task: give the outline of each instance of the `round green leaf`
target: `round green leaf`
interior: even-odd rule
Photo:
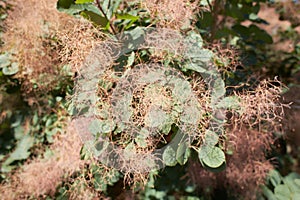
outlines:
[[[205,164],[206,165],[211,168],[217,168],[221,166],[226,160],[225,159],[225,155],[223,151],[218,147],[212,146],[205,146],[201,147],[198,153],[198,155],[200,162]]]

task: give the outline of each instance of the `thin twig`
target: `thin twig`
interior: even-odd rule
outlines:
[[[113,26],[108,18],[106,14],[102,8],[100,2],[100,0],[96,0],[96,4],[98,8],[103,15],[107,20],[109,23],[111,29],[114,35],[116,35],[117,34]]]

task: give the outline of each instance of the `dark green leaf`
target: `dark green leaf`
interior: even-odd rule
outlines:
[[[66,9],[70,8],[70,7],[74,2],[74,0],[58,0],[57,4],[57,8],[59,9],[64,8],[62,9]]]
[[[102,16],[91,11],[87,11],[89,10],[86,11],[82,11],[81,14],[83,17],[93,22],[98,25],[103,26],[101,27],[106,27],[108,22],[110,22],[104,17],[102,17]]]

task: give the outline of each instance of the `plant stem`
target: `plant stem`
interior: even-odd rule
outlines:
[[[100,2],[100,0],[96,0],[96,4],[98,8],[103,15],[107,20],[109,23],[109,25],[114,35],[116,35],[117,34],[113,26],[108,18],[106,14],[102,8]]]

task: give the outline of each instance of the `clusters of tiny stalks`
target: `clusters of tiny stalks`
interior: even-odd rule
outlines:
[[[240,100],[242,112],[231,110],[227,112],[226,134],[222,137],[223,148],[225,152],[233,151],[227,154],[226,169],[220,173],[215,173],[205,170],[198,161],[189,161],[187,165],[187,176],[203,193],[207,192],[206,188],[210,188],[208,195],[213,194],[214,189],[226,186],[237,194],[254,198],[255,192],[264,181],[267,173],[273,167],[265,155],[275,138],[273,133],[281,130],[280,122],[283,115],[283,105],[279,103],[279,99],[282,87],[279,81],[275,80],[270,81],[264,80],[250,91],[238,92],[233,92]],[[30,11],[28,4],[18,0],[15,4],[16,11],[9,15],[13,16],[6,22],[9,28],[4,36],[7,49],[14,45],[16,49],[24,49],[17,53],[18,59],[25,69],[21,74],[21,79],[25,81],[24,91],[28,93],[32,90],[31,79],[38,79],[38,73],[50,73],[54,78],[58,72],[52,69],[52,65],[62,64],[70,64],[75,72],[79,72],[85,58],[93,47],[105,37],[87,21],[77,20],[52,10],[48,8],[56,4],[56,0],[42,1],[31,0],[29,5],[41,6],[37,9]],[[143,5],[150,10],[151,18],[159,18],[158,25],[165,27],[179,29],[193,16],[198,1],[191,3],[187,1],[158,1],[162,4],[158,7],[156,2],[145,0]],[[204,82],[199,73],[191,73],[187,79],[189,81],[203,113],[210,113],[211,109],[208,104],[211,91],[207,90]],[[139,124],[143,123],[146,112],[153,102],[155,97],[147,97],[143,92],[144,87],[135,92],[133,102],[135,122]],[[98,94],[102,102],[110,104],[112,92],[122,73],[118,74],[111,68],[106,70],[105,75],[102,79],[113,84],[109,90],[99,87]],[[82,190],[70,190],[69,198],[85,197],[92,195],[97,196],[87,182],[86,177],[78,176],[73,182],[79,181],[78,185],[84,185]],[[41,37],[43,28],[37,26],[31,29],[31,25],[41,23],[32,23],[31,14],[38,11],[38,16],[45,21],[49,20],[53,25],[49,37]],[[33,184],[31,191],[37,191],[33,194],[37,196],[44,194],[54,194],[54,190],[62,179],[58,177],[53,180],[48,180],[52,183],[41,188],[39,184]],[[123,175],[124,181],[131,185],[147,182],[148,173],[140,173],[137,168],[135,173],[130,172]],[[71,174],[79,169],[85,171],[84,162],[102,165],[96,161],[81,161],[75,154],[72,158],[78,163],[76,169],[63,164],[58,170],[60,175],[66,172]],[[208,125],[210,117],[203,117],[199,123],[199,130],[197,130],[195,146],[199,147],[202,143],[204,130]],[[136,149],[146,154],[154,150],[159,141],[167,141],[165,137],[149,139],[148,147]],[[50,171],[52,176],[55,171],[50,170],[54,163],[35,161],[39,165],[39,170]],[[119,138],[114,138],[114,142],[118,145],[128,143],[131,137],[125,133]],[[180,47],[162,40],[157,46],[165,45],[177,52],[181,52]],[[166,55],[158,53],[152,59],[157,63],[163,63]],[[49,42],[49,38],[57,38],[58,43],[49,46],[44,44]],[[164,98],[171,100],[168,92],[165,88],[161,91]],[[103,176],[107,176],[112,169],[104,165]],[[74,141],[79,139],[71,134],[72,138],[67,145],[72,146]],[[40,86],[41,90],[45,91],[52,82],[50,81],[48,85]],[[15,29],[16,22],[22,23],[23,28]],[[79,154],[78,145],[76,149],[66,148]],[[11,188],[20,189],[17,182]],[[17,13],[22,13],[24,20],[20,20],[21,16]],[[56,13],[49,17],[45,13]],[[234,70],[236,65],[232,64],[230,69]],[[22,179],[22,172],[17,177]],[[24,9],[23,12],[19,12],[18,9]],[[103,109],[103,103],[98,109]],[[34,163],[27,165],[35,167]],[[40,54],[41,50],[47,54]],[[46,8],[43,2],[47,2]],[[174,5],[171,9],[168,5]],[[73,133],[80,130],[72,130]],[[7,185],[1,189],[7,189]],[[58,149],[63,148],[61,144]],[[101,51],[107,49],[97,49]],[[26,193],[23,188],[22,192]]]
[[[255,199],[255,193],[264,182],[267,174],[272,167],[270,160],[266,159],[265,153],[270,150],[270,146],[275,139],[274,132],[280,132],[281,128],[280,123],[282,119],[284,106],[279,101],[281,92],[283,87],[279,81],[275,80],[264,80],[252,88],[241,92],[233,91],[232,93],[239,98],[240,106],[239,110],[227,110],[227,116],[226,131],[219,141],[226,152],[232,151],[232,155],[228,153],[226,169],[220,173],[214,173],[206,171],[200,165],[200,163],[189,161],[187,173],[191,181],[198,186],[200,190],[204,190],[208,187],[212,189],[210,195],[213,193],[213,189],[222,187],[226,185],[237,194]],[[188,79],[204,114],[212,112],[212,108],[208,105],[211,93],[207,88],[200,74],[196,73],[192,73]],[[146,111],[151,104],[155,103],[157,96],[145,96],[142,88],[134,92],[134,99],[131,104],[134,109],[134,120],[139,126],[143,123]],[[147,180],[148,173],[140,173],[138,168],[132,166],[131,173],[126,173],[125,176],[129,182],[136,183]],[[199,129],[196,135],[196,142],[192,144],[197,148],[203,143],[204,132],[209,123],[210,118],[205,116],[199,124]],[[152,151],[156,148],[155,143],[166,139],[162,137],[157,139],[148,137],[149,141],[147,148],[139,148],[136,150],[146,154]],[[99,87],[99,94],[101,100],[110,104],[113,87],[108,92],[106,89]],[[123,144],[127,144],[132,139],[130,134],[125,133],[119,138],[114,138],[114,142],[118,145]],[[113,76],[112,70],[108,69],[106,74],[102,80],[111,81],[112,85],[117,84],[118,80],[117,76]],[[155,62],[161,63],[164,59],[164,53],[161,54],[159,49],[155,54]],[[165,98],[169,99],[171,98],[166,89],[162,89],[160,93]],[[169,45],[176,49],[181,47],[174,47],[174,43]],[[133,167],[136,171],[132,172]],[[165,39],[162,44],[166,43]],[[160,98],[159,101],[164,101]]]
[[[216,188],[223,190],[227,190],[227,194],[233,194],[239,198],[256,199],[257,191],[259,191],[261,185],[265,184],[265,179],[269,171],[274,168],[272,159],[266,159],[266,154],[271,151],[271,146],[276,139],[275,133],[281,133],[282,130],[281,123],[283,115],[283,108],[287,106],[280,103],[280,94],[283,87],[278,80],[264,80],[251,91],[237,92],[234,94],[241,99],[241,108],[244,112],[230,111],[227,112],[227,118],[226,131],[224,141],[224,148],[227,153],[226,162],[226,169],[219,173],[214,173],[207,171],[201,167],[199,163],[190,160],[187,171],[191,182],[196,183],[200,191],[208,196],[213,196]]]

